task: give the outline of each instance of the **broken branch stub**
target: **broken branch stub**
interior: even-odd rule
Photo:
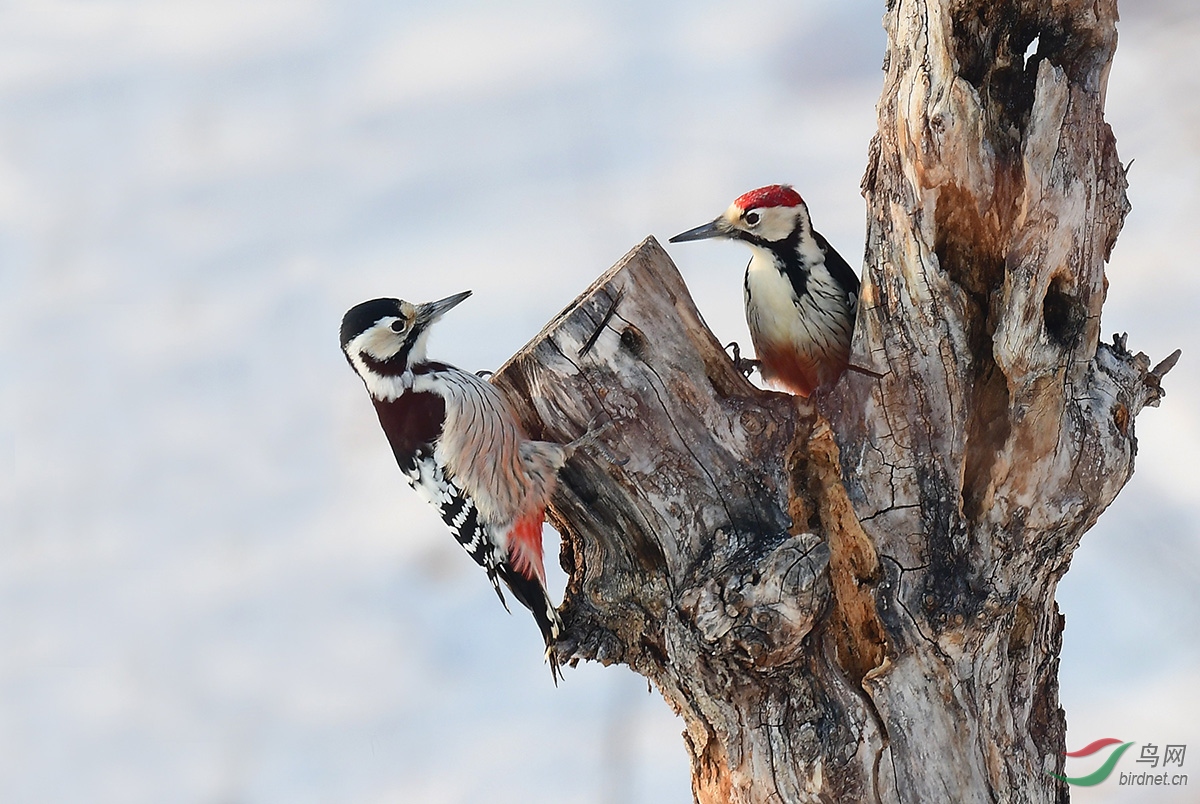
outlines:
[[[651,237],[605,274],[494,375],[532,437],[564,442],[611,422],[599,438],[604,448],[585,448],[564,467],[549,516],[564,537],[562,563],[570,576],[563,611],[566,630],[559,647],[564,659],[625,663],[654,682],[685,720],[699,800],[724,801],[733,790],[817,789],[823,766],[848,766],[868,713],[858,686],[863,676],[883,661],[883,633],[869,594],[879,566],[843,490],[833,436],[807,400],[757,389],[743,378],[704,324],[670,258]],[[758,766],[772,754],[794,757],[789,768],[764,775]],[[853,771],[836,783],[847,795],[865,789],[868,779]],[[764,729],[764,711],[790,722]]]
[[[551,516],[564,533],[564,569],[572,573],[567,595],[567,632],[563,645],[568,655],[639,665],[667,655],[663,625],[669,609],[690,593],[705,634],[723,637],[739,623],[707,612],[715,561],[726,571],[740,563],[748,576],[771,549],[794,541],[788,509],[789,477],[783,460],[800,428],[812,428],[811,410],[803,420],[791,396],[763,393],[744,380],[703,323],[677,271],[659,245],[649,238],[595,283],[529,345],[498,371],[494,380],[518,406],[521,419],[533,437],[566,442],[593,427],[608,427],[600,436],[604,449],[585,448],[563,469]],[[775,612],[787,621],[810,619],[793,610]],[[807,559],[823,567],[822,549]]]

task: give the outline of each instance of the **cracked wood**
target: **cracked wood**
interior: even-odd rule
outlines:
[[[569,574],[561,652],[572,659],[625,664],[652,681],[683,720],[698,802],[1062,802],[1068,790],[1048,772],[1061,772],[1065,717],[1058,703],[1057,668],[1063,622],[1053,592],[1081,538],[1133,473],[1136,416],[1162,397],[1162,380],[1178,353],[1151,369],[1149,358],[1099,337],[1107,262],[1127,209],[1125,174],[1103,114],[1105,81],[1116,42],[1114,0],[891,0],[883,20],[889,40],[878,125],[863,183],[869,211],[866,255],[852,361],[879,374],[848,373],[832,390],[807,401],[755,389],[738,374],[697,313],[680,276],[658,244],[648,239],[598,280],[494,376],[533,436],[567,443],[595,422],[612,421],[596,449],[583,449],[565,466],[550,518],[564,536],[561,564]]]

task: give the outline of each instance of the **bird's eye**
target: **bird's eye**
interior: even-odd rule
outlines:
[[[407,322],[403,319],[397,319],[391,324],[391,328],[394,332],[399,333],[403,332],[406,328]]]
[[[750,211],[743,217],[748,225],[753,226],[757,225],[760,220],[760,214],[755,211]]]

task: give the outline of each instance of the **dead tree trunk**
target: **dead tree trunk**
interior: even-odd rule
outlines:
[[[626,664],[652,681],[684,719],[699,801],[1065,802],[1067,789],[1047,771],[1061,772],[1065,722],[1056,691],[1062,625],[1053,594],[1079,540],[1130,477],[1135,451],[1134,416],[1158,401],[1165,364],[1151,372],[1145,356],[1099,340],[1105,264],[1127,210],[1124,173],[1102,113],[1105,79],[1116,41],[1114,0],[894,0],[887,11],[887,76],[864,186],[871,217],[853,359],[884,377],[848,374],[830,393],[811,401],[756,390],[742,379],[700,319],[677,272],[659,246],[649,239],[600,279],[497,374],[533,435],[566,442],[603,413],[615,423],[602,439],[623,464],[595,452],[581,453],[566,467],[551,517],[564,536],[566,656]]]

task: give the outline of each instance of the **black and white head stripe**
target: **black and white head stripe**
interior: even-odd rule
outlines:
[[[380,298],[358,304],[349,310],[343,318],[340,334],[340,340],[343,350],[354,339],[382,320],[389,317],[403,317],[401,300],[393,298]]]
[[[425,362],[426,342],[430,326],[445,313],[470,296],[469,290],[442,299],[416,305],[396,298],[381,298],[358,304],[344,315],[341,333],[342,349],[351,364],[363,378],[375,398],[395,398],[404,388],[385,383],[389,387],[371,387],[371,378],[405,378],[412,366]]]

